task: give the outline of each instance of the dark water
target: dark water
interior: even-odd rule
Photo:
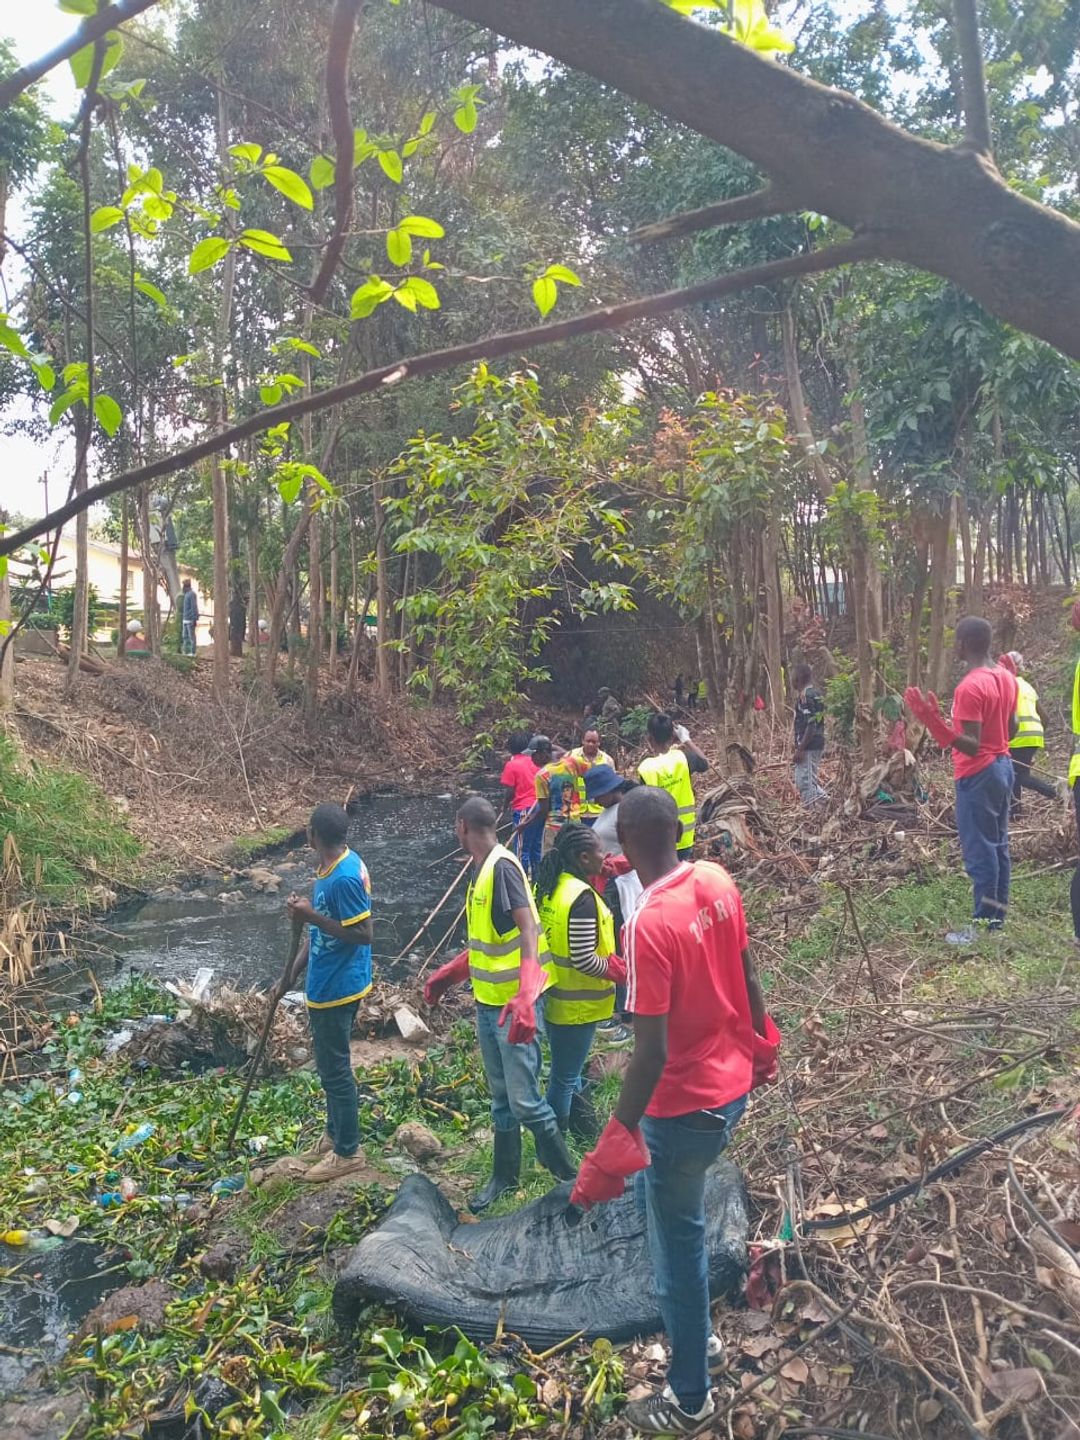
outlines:
[[[0,1331],[5,1349],[0,1350],[0,1394],[17,1390],[21,1381],[41,1362],[55,1363],[66,1351],[69,1335],[92,1308],[112,1290],[126,1282],[123,1269],[115,1270],[96,1245],[72,1240],[49,1252],[28,1254],[26,1250],[0,1244],[0,1266],[7,1272],[0,1290]]]
[[[110,920],[104,942],[123,965],[163,980],[189,982],[201,966],[214,970],[214,985],[227,984],[235,988],[263,987],[277,979],[284,964],[290,936],[284,901],[291,889],[309,894],[315,867],[310,849],[304,846],[253,863],[283,875],[278,894],[253,893],[245,883],[219,880],[192,893],[159,895]],[[411,972],[443,936],[464,900],[464,882],[402,962],[395,961],[460,869],[462,858],[446,858],[456,847],[453,826],[458,797],[376,794],[359,801],[348,840],[364,859],[372,878],[375,978],[398,978]],[[222,900],[218,895],[243,890],[242,899]]]

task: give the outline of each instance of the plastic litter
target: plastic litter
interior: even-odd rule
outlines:
[[[152,1122],[143,1122],[135,1130],[121,1138],[114,1146],[111,1153],[115,1155],[121,1155],[142,1144],[153,1136],[156,1131],[156,1125]]]
[[[216,1180],[211,1187],[211,1194],[217,1196],[235,1194],[243,1190],[246,1182],[244,1175],[234,1175]]]
[[[129,1177],[125,1177],[121,1180],[119,1189],[122,1199],[126,1202],[135,1198],[139,1192],[139,1187],[137,1182],[133,1179]]]
[[[45,1251],[53,1249],[62,1244],[62,1240],[53,1236],[23,1229],[12,1229],[0,1233],[0,1242],[16,1248],[25,1248],[32,1251]]]
[[[362,1307],[373,1301],[391,1306],[413,1325],[457,1326],[474,1341],[492,1340],[501,1325],[539,1350],[581,1331],[589,1340],[604,1337],[618,1343],[662,1328],[647,1248],[644,1219],[632,1192],[585,1214],[570,1206],[568,1183],[510,1215],[463,1226],[439,1189],[423,1174],[406,1177],[385,1219],[353,1249],[334,1289],[334,1316],[343,1328],[353,1329]],[[730,1161],[720,1160],[706,1179],[706,1239],[711,1297],[733,1299],[739,1295],[747,1264],[748,1209],[742,1175]]]
[[[97,1204],[103,1209],[120,1208],[124,1202],[123,1197],[119,1191],[100,1191],[96,1197]]]

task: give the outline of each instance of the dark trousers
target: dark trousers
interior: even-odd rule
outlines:
[[[1057,791],[1053,785],[1032,773],[1032,764],[1037,757],[1044,753],[1041,747],[1025,746],[1017,747],[1010,747],[1009,755],[1012,760],[1014,769],[1013,800],[1013,813],[1017,813],[1022,788],[1027,788],[1049,799],[1057,798]]]
[[[326,1128],[337,1154],[346,1158],[355,1155],[360,1145],[357,1086],[350,1059],[350,1038],[359,1001],[353,1001],[342,1005],[308,1010],[309,1025],[312,1037],[315,1063],[326,1098]]]
[[[1080,940],[1080,864],[1074,872],[1071,884],[1070,897],[1075,939]],[[1078,839],[1080,839],[1080,781],[1073,783],[1072,792],[1077,828]]]
[[[997,757],[979,772],[956,780],[956,820],[965,869],[973,884],[973,916],[976,921],[987,921],[991,929],[1003,926],[1008,904],[1011,870],[1008,836],[1009,809],[1013,784],[1013,766],[1008,754]]]

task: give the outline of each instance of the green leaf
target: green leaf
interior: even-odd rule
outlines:
[[[192,253],[189,262],[189,274],[195,275],[214,267],[227,255],[231,247],[231,243],[228,239],[218,236],[210,236],[199,242]]]
[[[544,276],[574,286],[580,286],[582,282],[577,274],[564,265],[560,264],[548,265]]]
[[[455,110],[453,116],[454,125],[464,134],[472,133],[475,129],[478,118],[478,112],[475,102],[471,100]]]
[[[368,139],[367,132],[362,129],[356,129],[354,133],[354,152],[353,165],[354,169],[373,155],[378,154],[378,148]]]
[[[49,418],[50,424],[55,426],[65,413],[69,410],[82,398],[76,389],[67,389],[53,403],[49,412]]]
[[[123,413],[117,401],[107,394],[98,394],[94,400],[94,413],[100,425],[111,438],[116,434],[122,423]]]
[[[93,69],[95,45],[92,43],[83,47],[72,56],[69,63],[76,86],[80,89],[85,89],[89,84]],[[124,43],[122,36],[118,31],[110,31],[105,39],[105,46],[100,78],[104,79],[119,63],[123,55]]]
[[[57,0],[58,9],[65,13],[82,16],[90,16],[96,14],[98,9],[98,0]]]
[[[386,239],[386,248],[388,257],[391,263],[400,267],[408,265],[412,257],[413,249],[412,242],[409,234],[399,227],[388,232]]]
[[[303,483],[303,476],[298,473],[291,473],[278,482],[279,495],[285,504],[293,504],[299,496]]]
[[[262,146],[252,142],[246,142],[231,146],[228,153],[238,158],[246,160],[253,165],[257,164],[263,153]]]
[[[546,275],[535,279],[532,288],[532,294],[534,302],[541,316],[546,317],[556,303],[558,296],[558,289],[555,281]]]
[[[285,167],[278,165],[266,165],[262,172],[266,179],[281,193],[293,203],[307,210],[313,210],[313,197],[310,188],[300,175]]]
[[[426,238],[442,238],[446,235],[444,227],[436,221],[425,216],[410,215],[401,220],[398,228],[406,234],[417,237]]]
[[[413,276],[405,281],[403,288],[414,296],[421,306],[426,309],[439,309],[441,304],[439,295],[434,285],[421,277]]]
[[[134,280],[135,289],[152,300],[162,310],[168,310],[168,302],[163,292],[156,286],[137,273]]]
[[[260,386],[260,397],[265,406],[274,406],[282,399],[282,386],[278,384]]]
[[[311,185],[314,190],[322,191],[335,183],[336,170],[335,162],[325,155],[319,155],[312,161],[309,171]]]
[[[31,362],[32,368],[43,390],[50,392],[54,389],[56,382],[56,373],[51,364]]]
[[[400,184],[403,177],[403,164],[400,154],[395,150],[380,150],[378,156],[380,166],[387,177],[395,183]]]
[[[426,136],[432,129],[436,123],[437,115],[437,111],[432,110],[425,112],[420,122],[418,129],[418,134],[422,137]]]
[[[240,234],[239,243],[255,253],[262,255],[268,258],[284,262],[291,262],[291,254],[279,239],[271,233],[257,229],[246,229]]]
[[[0,346],[21,358],[29,359],[29,352],[21,336],[4,320],[0,318]]]
[[[351,301],[351,319],[367,319],[380,304],[385,302],[394,292],[394,287],[377,276],[373,276],[354,292]]]
[[[416,312],[417,308],[417,297],[408,289],[404,285],[393,292],[394,299],[404,308],[412,312]]]
[[[105,206],[97,209],[91,216],[90,227],[92,234],[99,234],[111,228],[123,220],[125,211],[116,206]]]

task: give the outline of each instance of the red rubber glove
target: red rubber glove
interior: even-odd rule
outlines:
[[[537,1000],[549,983],[549,974],[541,968],[537,958],[522,955],[518,993],[503,1008],[499,1016],[498,1023],[501,1028],[509,1019],[508,1040],[510,1044],[530,1044],[535,1040],[537,1031],[535,1006]]]
[[[469,978],[469,952],[464,950],[436,970],[426,981],[423,993],[425,1002],[430,1005],[435,1005],[452,986]]]
[[[649,1166],[651,1157],[639,1127],[631,1131],[613,1116],[609,1121],[594,1150],[583,1158],[570,1198],[572,1204],[587,1211],[592,1205],[617,1198],[624,1193],[626,1177]]]
[[[951,748],[960,735],[950,727],[940,712],[940,704],[936,695],[932,691],[924,698],[918,687],[908,687],[904,693],[904,700],[911,712],[926,728],[942,748]]]
[[[627,969],[625,960],[617,954],[608,955],[606,962],[607,967],[606,977],[618,984],[625,984],[627,979]]]
[[[752,1074],[751,1091],[776,1081],[778,1070],[778,1053],[782,1038],[771,1017],[765,1015],[765,1036],[753,1033],[752,1060]]]

